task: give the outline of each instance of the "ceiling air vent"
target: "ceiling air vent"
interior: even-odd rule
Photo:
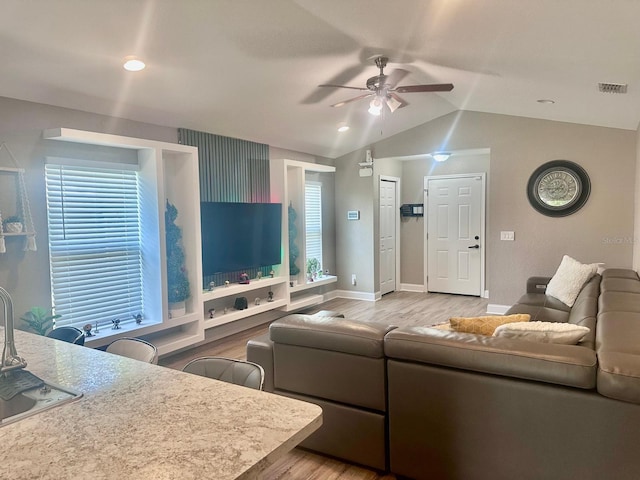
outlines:
[[[627,89],[628,85],[626,84],[610,83],[598,83],[598,87],[600,92],[606,93],[623,94],[627,93]]]

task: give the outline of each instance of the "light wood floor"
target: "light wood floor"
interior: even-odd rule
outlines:
[[[474,297],[451,295],[404,292],[392,292],[376,302],[342,299],[334,299],[308,310],[307,314],[320,310],[333,310],[345,314],[345,318],[404,326],[432,325],[445,322],[452,316],[473,316],[486,314],[487,300]],[[273,465],[261,476],[265,480],[394,480],[395,476],[378,472],[296,448]],[[161,359],[159,364],[170,368],[181,369],[188,361],[201,356],[222,356],[230,358],[246,359],[246,341],[268,331],[268,323],[226,338]]]

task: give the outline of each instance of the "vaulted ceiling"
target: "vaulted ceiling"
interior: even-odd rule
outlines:
[[[0,14],[0,95],[169,126],[185,127],[259,142],[316,155],[335,157],[456,110],[473,110],[636,130],[640,117],[640,2],[623,0],[195,0],[2,0]],[[386,74],[399,67],[410,72],[399,84],[453,83],[455,88],[449,93],[409,93],[401,95],[410,105],[377,118],[367,114],[368,98],[337,108],[329,106],[362,93],[355,90],[317,87],[327,83],[364,87],[368,78],[379,73],[371,58],[380,54],[390,57]],[[135,73],[122,70],[123,57],[136,54],[148,64],[145,70]],[[600,93],[598,82],[629,84],[627,94]],[[344,121],[351,130],[339,134],[336,127]],[[543,98],[556,103],[538,103]]]

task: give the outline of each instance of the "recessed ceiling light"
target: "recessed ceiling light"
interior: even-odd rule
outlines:
[[[543,104],[555,104],[555,101],[550,99],[538,99],[537,102]]]
[[[125,70],[134,72],[143,70],[146,66],[144,62],[134,55],[125,57],[123,66]]]
[[[338,132],[343,132],[348,131],[350,127],[347,125],[343,124],[338,127]]]

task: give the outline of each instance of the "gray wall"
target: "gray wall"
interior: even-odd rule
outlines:
[[[178,128],[160,126],[86,112],[0,97],[0,143],[6,142],[22,167],[26,169],[26,181],[37,235],[36,239],[38,250],[34,252],[22,252],[23,240],[16,238],[6,238],[7,253],[0,255],[0,285],[7,289],[13,297],[16,318],[33,306],[50,307],[50,293],[45,194],[44,185],[44,161],[46,156],[65,156],[81,158],[89,154],[93,157],[98,155],[105,160],[114,160],[115,155],[122,156],[121,149],[114,150],[106,148],[79,145],[42,139],[43,129],[63,127],[174,143],[178,143]],[[335,273],[335,229],[332,214],[326,220],[326,256],[328,268]],[[328,164],[333,162],[328,159],[282,149],[270,147],[270,155]],[[14,194],[14,190],[5,188],[4,179],[0,179],[0,207],[5,216],[13,214]],[[327,194],[326,212],[333,212],[333,178],[323,179]],[[10,156],[3,149],[0,153],[0,165],[11,166]]]
[[[489,169],[490,165],[489,154],[461,154],[452,156],[447,162],[436,162],[431,158],[407,161],[402,161],[402,203],[424,203],[424,176],[430,176],[475,173],[486,173],[487,182],[487,204],[489,203],[490,179]],[[406,284],[419,285],[424,285],[424,221],[426,217],[406,217],[401,219],[401,282]],[[487,211],[487,225],[489,215]]]
[[[490,149],[490,172],[488,178],[486,287],[490,292],[490,303],[508,305],[514,303],[523,291],[526,279],[530,275],[553,275],[564,253],[584,262],[603,262],[610,267],[630,267],[632,263],[636,149],[636,132],[631,131],[476,112],[455,112],[372,145],[375,158],[415,155],[440,150]],[[346,284],[352,269],[360,268],[364,274],[373,276],[377,255],[374,245],[377,234],[374,218],[374,186],[369,179],[359,179],[357,163],[364,160],[364,149],[337,159],[337,252],[339,288],[350,288]],[[530,175],[541,164],[554,159],[571,160],[583,166],[590,176],[592,184],[591,196],[585,207],[570,217],[552,218],[541,215],[531,208],[526,197],[526,185]],[[365,213],[362,221],[349,224],[343,218],[347,210],[357,206]],[[405,255],[414,255],[417,247],[403,239],[402,264],[413,261]],[[377,281],[372,278],[353,289],[374,293]],[[499,237],[500,230],[514,230],[516,242],[500,242]],[[412,271],[406,282],[418,278],[417,272]],[[410,188],[405,180],[402,188]]]
[[[22,238],[7,238],[7,253],[0,255],[0,284],[9,291],[13,298],[16,319],[33,306],[51,307],[50,291],[44,175],[45,156],[52,156],[80,158],[90,153],[93,157],[100,156],[105,160],[114,159],[114,152],[110,149],[84,146],[42,139],[43,129],[62,127],[177,143],[177,129],[158,126],[79,111],[0,97],[0,142],[6,142],[22,168],[26,169],[25,177],[36,232],[37,252],[22,252],[23,242]],[[6,152],[0,151],[0,165],[9,166],[11,161]],[[3,201],[0,207],[7,208]]]

